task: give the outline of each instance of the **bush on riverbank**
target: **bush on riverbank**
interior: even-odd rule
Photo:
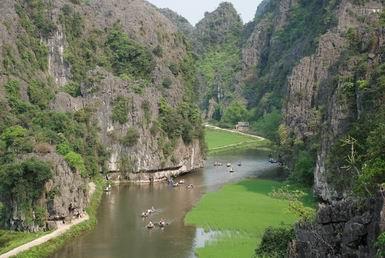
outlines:
[[[74,226],[62,235],[47,242],[41,245],[34,247],[29,250],[19,254],[15,258],[40,258],[47,257],[51,255],[66,243],[71,240],[80,235],[84,232],[90,230],[95,226],[97,221],[96,216],[97,209],[102,198],[103,191],[103,187],[105,182],[102,178],[98,178],[94,180],[96,188],[89,205],[86,209],[87,213],[89,216],[89,220]]]
[[[260,244],[256,250],[255,253],[257,257],[286,257],[287,251],[288,243],[295,238],[294,231],[293,227],[270,227],[265,230]]]

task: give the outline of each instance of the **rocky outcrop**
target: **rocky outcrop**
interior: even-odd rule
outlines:
[[[188,39],[191,41],[193,40],[193,34],[194,28],[187,19],[170,9],[166,8],[162,8],[158,10],[165,16],[177,27],[179,31],[183,33],[186,37]]]
[[[201,21],[196,24],[194,32],[195,41],[193,42],[195,45],[195,49],[197,53],[202,54],[208,49],[212,47],[220,46],[224,44],[235,40],[239,37],[242,30],[242,23],[241,19],[239,15],[232,4],[227,2],[225,2],[220,4],[218,8],[214,11],[210,13],[206,12],[204,17]]]
[[[325,201],[330,201],[337,198],[342,198],[344,193],[338,192],[327,181],[327,158],[335,141],[349,129],[349,122],[355,118],[356,110],[351,108],[349,103],[338,100],[342,90],[342,85],[333,86],[331,79],[338,74],[342,76],[348,75],[350,71],[346,70],[336,71],[332,68],[338,61],[343,51],[349,46],[345,36],[348,30],[352,28],[359,28],[363,24],[359,21],[365,17],[369,20],[378,18],[378,14],[374,12],[363,12],[363,10],[374,10],[381,9],[382,5],[377,2],[368,2],[363,6],[355,5],[349,1],[342,1],[335,13],[338,18],[337,26],[325,34],[321,36],[315,55],[303,58],[298,65],[294,67],[293,71],[288,81],[288,86],[285,110],[285,124],[295,136],[298,139],[304,141],[308,138],[317,134],[321,140],[321,145],[318,151],[316,164],[314,189],[316,194]],[[320,115],[322,109],[325,113],[322,119]]]
[[[376,239],[380,231],[379,225],[384,221],[380,214],[384,206],[384,198],[380,194],[377,198],[373,198],[364,202],[360,202],[356,200],[348,199],[336,202],[329,205],[321,205],[318,211],[315,224],[297,224],[295,228],[296,239],[289,245],[289,257],[369,257],[375,257],[376,253],[376,249],[374,246]]]

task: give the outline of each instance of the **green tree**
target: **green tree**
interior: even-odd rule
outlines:
[[[238,101],[233,101],[225,111],[222,118],[222,122],[227,124],[234,125],[238,122],[243,121],[247,121],[248,119],[248,112],[246,108],[245,104],[242,103]]]

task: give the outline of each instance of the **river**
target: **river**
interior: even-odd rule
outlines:
[[[255,177],[267,172],[273,172],[277,169],[267,162],[267,157],[266,153],[248,150],[229,154],[217,154],[209,157],[204,168],[185,175],[177,180],[184,179],[187,184],[192,184],[196,187],[189,191],[185,185],[174,188],[162,183],[151,185],[144,185],[126,184],[113,187],[112,191],[104,195],[98,210],[96,229],[86,233],[67,244],[56,253],[52,258],[154,258],[185,258],[194,257],[194,248],[203,246],[209,235],[202,230],[193,226],[185,226],[183,220],[185,215],[201,197],[205,193],[216,190],[225,184],[239,181],[246,178]],[[140,215],[142,211],[153,207],[161,210],[149,218],[155,222],[164,217],[170,224],[163,230],[156,228],[149,230],[145,227],[149,219],[142,219]],[[214,160],[224,163],[232,162],[236,173],[229,173],[226,167],[213,167]],[[239,161],[242,165],[238,166]]]

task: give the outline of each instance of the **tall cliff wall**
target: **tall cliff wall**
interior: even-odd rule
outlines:
[[[295,229],[296,239],[291,245],[290,257],[373,257],[377,251],[374,245],[376,239],[381,232],[383,201],[383,197],[377,194],[380,189],[379,185],[384,182],[383,169],[383,154],[379,151],[384,145],[381,139],[383,119],[383,106],[382,101],[384,93],[381,83],[382,52],[384,39],[383,28],[383,15],[384,7],[382,1],[290,1],[286,0],[278,1],[263,1],[258,11],[254,22],[248,25],[248,38],[245,42],[242,52],[242,69],[237,78],[241,89],[250,107],[255,107],[260,116],[265,116],[274,109],[282,110],[283,121],[279,129],[282,155],[288,168],[292,173],[292,180],[303,178],[300,182],[314,185],[314,192],[320,203],[316,220],[309,224],[298,224]],[[301,163],[305,158],[307,166]]]

